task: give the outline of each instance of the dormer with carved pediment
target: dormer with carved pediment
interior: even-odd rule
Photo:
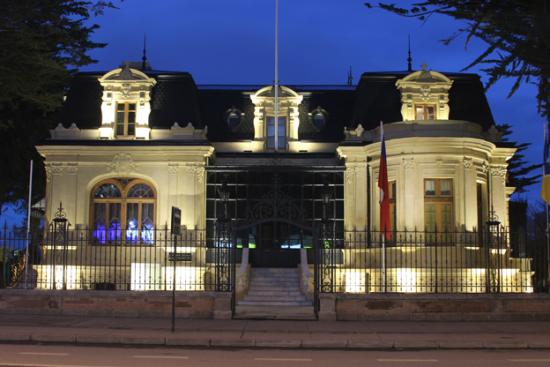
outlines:
[[[101,139],[141,139],[146,140],[150,138],[149,116],[151,112],[150,99],[151,90],[156,85],[156,80],[149,77],[141,71],[130,67],[128,63],[121,68],[115,69],[107,73],[98,79],[103,89],[101,109],[102,117],[102,122],[99,130]]]
[[[449,92],[454,82],[441,73],[427,69],[426,65],[423,65],[421,70],[412,73],[397,81],[396,85],[401,94],[401,101],[402,105],[401,112],[403,121],[434,120],[448,120],[450,111],[449,104]]]

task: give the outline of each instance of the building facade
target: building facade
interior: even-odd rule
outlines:
[[[435,269],[439,250],[453,242],[452,261],[458,265],[450,272],[475,274],[483,288],[476,286],[470,291],[486,291],[488,268],[481,263],[483,231],[488,221],[508,227],[508,199],[515,189],[506,185],[507,163],[516,150],[501,141],[479,78],[473,74],[441,73],[424,68],[413,72],[364,73],[356,85],[290,85],[280,87],[278,115],[276,122],[273,86],[231,85],[196,85],[190,73],[134,69],[129,64],[105,73],[78,73],[73,80],[56,128],[51,131],[51,138],[36,148],[44,158],[47,175],[46,219],[52,221],[61,202],[72,229],[87,231],[97,247],[116,242],[127,247],[142,246],[158,247],[156,231],[170,227],[171,206],[180,207],[182,228],[187,231],[204,231],[206,249],[220,247],[217,235],[223,223],[231,223],[229,246],[249,249],[251,267],[296,267],[305,261],[295,249],[312,247],[318,226],[332,233],[326,244],[343,251],[337,263],[346,268],[337,274],[338,291],[381,291],[382,282],[367,282],[365,278],[393,280],[396,291],[408,291]],[[380,247],[370,242],[361,249],[349,239],[362,233],[371,239],[379,229],[379,191],[377,184],[379,175],[381,122],[386,142],[393,241]],[[499,277],[508,276],[509,291],[531,291],[528,259],[514,259],[505,240],[494,254],[500,263]],[[401,272],[417,265],[397,264],[391,250],[428,259],[415,274]],[[364,254],[384,248],[383,261],[355,260],[353,251]],[[462,241],[443,239],[442,234],[461,233]],[[455,279],[450,291],[460,291],[468,286]],[[197,270],[191,277],[200,278],[206,276]],[[43,277],[52,277],[51,270],[43,270]],[[421,291],[432,292],[432,282]]]

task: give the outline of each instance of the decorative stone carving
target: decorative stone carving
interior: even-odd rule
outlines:
[[[169,163],[168,166],[168,173],[171,174],[177,174],[180,168],[178,164],[176,163]]]
[[[354,129],[348,129],[344,126],[344,131],[345,139],[348,140],[360,140],[363,136],[365,130],[362,125],[363,124],[358,124],[356,128]]]
[[[463,161],[463,165],[465,169],[472,169],[474,167],[474,163],[472,158],[468,157],[464,157]]]
[[[490,173],[492,176],[501,177],[505,177],[507,172],[506,167],[498,166],[491,166],[490,169]]]
[[[62,139],[72,140],[81,138],[81,130],[77,127],[75,123],[72,123],[69,128],[65,128],[60,122],[55,129],[50,129],[50,135],[53,140]]]
[[[416,163],[413,157],[409,157],[407,158],[402,158],[402,164],[403,168],[407,170],[414,169],[416,168]]]
[[[110,172],[120,174],[127,174],[136,171],[136,166],[130,153],[117,153],[113,158],[112,162],[108,165],[107,170]]]
[[[401,112],[404,121],[411,121],[416,120],[415,104],[426,104],[433,105],[436,120],[449,120],[449,91],[453,83],[449,78],[439,72],[427,70],[427,66],[424,64],[422,70],[414,72],[396,82],[396,87],[400,90],[401,94],[402,108]]]
[[[357,167],[353,166],[348,166],[346,167],[345,176],[346,184],[349,185],[354,181],[356,173]]]

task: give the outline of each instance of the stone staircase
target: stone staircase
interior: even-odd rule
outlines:
[[[298,269],[286,268],[253,268],[251,271],[248,294],[237,304],[236,313],[237,318],[283,319],[311,319],[314,317],[312,303],[302,293],[300,289],[300,275]]]

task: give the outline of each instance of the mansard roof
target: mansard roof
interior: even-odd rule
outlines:
[[[187,122],[197,126],[200,121],[199,101],[197,88],[191,75],[186,72],[157,71],[151,70],[144,73],[158,81],[151,93],[151,113],[149,118],[150,126],[158,128],[169,128],[176,122],[186,126]],[[80,129],[99,128],[101,121],[102,88],[98,80],[106,72],[82,72],[75,75],[70,84],[66,100],[60,113],[58,121],[66,127],[75,122]]]
[[[362,75],[356,89],[357,97],[356,102],[353,108],[353,127],[360,123],[367,130],[378,127],[381,121],[388,123],[402,121],[401,108],[402,104],[400,92],[396,87],[396,82],[410,74],[407,70],[400,72],[369,72]],[[481,125],[485,131],[495,123],[479,76],[475,74],[457,73],[442,73],[454,82],[449,92],[450,120],[464,120]]]
[[[190,122],[195,128],[208,127],[208,140],[216,141],[250,140],[254,135],[254,105],[249,97],[266,85],[196,85],[190,73],[152,70],[145,70],[143,74],[155,79],[156,83],[151,92],[151,113],[149,119],[150,127],[168,129],[176,122],[183,126]],[[285,85],[304,97],[299,110],[299,137],[303,140],[326,141],[340,141],[344,139],[344,127],[355,127],[360,123],[367,130],[378,127],[380,121],[387,123],[402,121],[401,110],[401,95],[395,84],[399,80],[411,74],[407,71],[397,72],[369,72],[362,75],[357,86],[335,85]],[[80,72],[72,79],[64,106],[59,114],[58,121],[67,127],[74,123],[81,129],[99,128],[101,121],[102,88],[98,80],[105,72]],[[474,74],[444,73],[454,83],[449,93],[450,119],[470,121],[479,124],[486,130],[495,124],[479,76]],[[319,130],[311,120],[311,112],[319,108],[326,112],[326,125]],[[228,127],[227,116],[229,110],[238,110],[242,115],[240,123],[232,128]]]

